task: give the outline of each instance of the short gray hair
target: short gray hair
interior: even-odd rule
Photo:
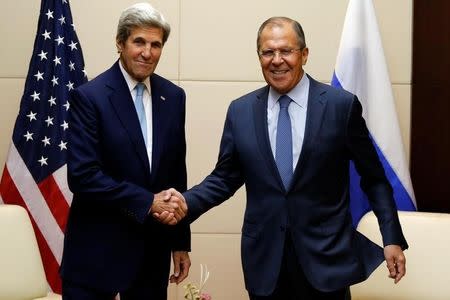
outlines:
[[[262,23],[258,31],[257,38],[257,49],[259,52],[260,48],[260,37],[262,32],[267,26],[276,27],[282,27],[287,23],[291,25],[295,32],[297,36],[298,40],[298,46],[302,49],[306,47],[306,44],[304,32],[300,23],[294,20],[287,17],[271,17]]]
[[[117,29],[116,40],[119,43],[125,43],[131,33],[131,30],[138,27],[153,27],[162,29],[163,33],[163,45],[167,40],[170,33],[170,26],[161,13],[150,5],[149,3],[136,3],[123,11],[120,17]]]

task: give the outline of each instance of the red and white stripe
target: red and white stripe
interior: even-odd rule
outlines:
[[[62,255],[64,235],[64,231],[72,195],[67,186],[66,175],[67,171],[65,165],[43,181],[38,184],[35,182],[14,144],[12,142],[0,184],[1,189],[0,202],[7,204],[16,204],[25,207],[29,213],[33,225],[40,250],[48,282],[52,290],[56,292],[61,292],[61,285],[58,271]]]

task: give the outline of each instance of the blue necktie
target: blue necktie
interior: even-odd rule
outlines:
[[[143,93],[145,86],[142,82],[141,82],[137,84],[135,88],[136,92],[135,106],[139,120],[140,125],[142,132],[145,144],[147,144],[147,128],[145,111],[143,101]]]
[[[278,117],[277,129],[276,142],[276,153],[275,158],[279,173],[283,182],[285,189],[288,190],[292,179],[293,173],[293,164],[292,141],[292,136],[291,123],[289,114],[288,109],[289,105],[292,100],[288,96],[284,95],[279,98],[280,109]]]

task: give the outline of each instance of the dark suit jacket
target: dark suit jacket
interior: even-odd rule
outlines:
[[[291,235],[299,262],[307,278],[314,287],[323,291],[336,290],[364,280],[384,259],[382,249],[354,230],[349,208],[349,161],[353,160],[362,178],[361,185],[366,193],[379,220],[384,244],[396,244],[407,247],[399,222],[391,190],[370,138],[363,118],[361,105],[356,96],[310,79],[310,87],[304,141],[290,190],[285,191],[270,147],[267,124],[267,103],[269,87],[263,87],[232,102],[228,110],[221,142],[218,162],[212,173],[201,183],[185,193],[191,220],[227,199],[245,182],[247,201],[242,231],[241,254],[246,287],[251,294],[268,295],[274,290],[279,273],[287,227]]]
[[[169,273],[171,250],[190,250],[190,232],[187,223],[174,228],[158,224],[148,213],[152,203],[154,194],[170,187],[186,190],[185,139],[185,94],[183,90],[169,81],[155,74],[151,75],[153,141],[152,164],[151,171],[134,103],[117,61],[111,68],[77,89],[72,93],[70,105],[70,130],[68,148],[68,184],[74,195],[66,230],[61,270],[61,275],[65,280],[107,291],[125,290],[139,274],[155,284],[167,285]]]

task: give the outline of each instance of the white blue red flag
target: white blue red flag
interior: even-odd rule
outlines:
[[[373,4],[371,0],[350,0],[348,6],[344,23],[335,69],[332,80],[332,85],[346,90],[358,96],[363,106],[363,114],[381,162],[389,181],[393,188],[397,209],[409,211],[416,210],[416,205],[407,162],[405,158],[404,150],[397,118],[392,90]],[[367,198],[359,186],[360,178],[352,162],[350,168],[350,202],[354,225],[356,226],[363,215],[371,209]]]
[[[67,139],[69,101],[69,91],[87,81],[81,47],[75,32],[68,0],[42,0],[33,51],[18,114],[14,128],[11,145],[0,183],[0,203],[17,204],[26,208],[31,218],[40,250],[49,286],[55,292],[61,292],[61,286],[58,270],[62,254],[65,225],[72,196],[68,188],[66,178],[66,155],[68,146]]]

